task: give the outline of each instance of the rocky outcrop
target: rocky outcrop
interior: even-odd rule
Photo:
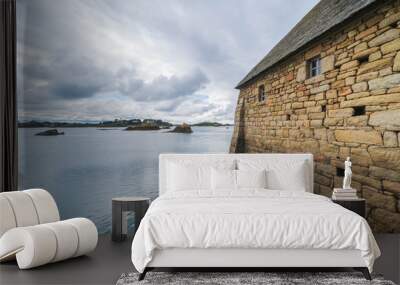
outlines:
[[[190,126],[191,125],[189,125],[185,123],[184,123],[180,125],[175,127],[172,131],[169,132],[173,133],[191,133],[193,132]]]
[[[154,124],[146,123],[142,123],[142,124],[133,126],[129,126],[123,130],[127,131],[147,131],[160,130],[160,127],[158,125]]]
[[[37,136],[51,136],[64,135],[64,132],[60,132],[56,129],[51,129],[49,130],[44,131],[34,134]]]

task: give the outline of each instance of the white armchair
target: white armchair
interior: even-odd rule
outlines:
[[[98,234],[97,229],[93,222],[85,218],[77,218],[61,221],[56,203],[50,193],[42,189],[29,189],[31,190],[8,192],[0,193],[0,262],[16,259],[20,269],[26,269],[83,255],[95,249],[98,239]]]

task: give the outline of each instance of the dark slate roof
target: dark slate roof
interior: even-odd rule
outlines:
[[[236,88],[240,88],[241,86],[289,55],[293,53],[309,42],[321,35],[325,32],[346,20],[359,11],[369,5],[379,0],[321,0],[310,12],[306,14],[298,24],[272,49],[237,85]]]

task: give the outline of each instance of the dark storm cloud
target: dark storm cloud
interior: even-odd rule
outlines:
[[[22,65],[21,68],[27,90],[40,89],[40,93],[44,93],[50,96],[54,96],[54,100],[60,99],[73,100],[95,96],[99,92],[107,87],[112,81],[112,74],[105,69],[97,67],[90,58],[72,57],[59,57],[47,58],[45,55],[37,56],[35,61],[30,60],[27,62],[32,62]]]
[[[53,91],[55,95],[65,99],[74,100],[74,99],[87,98],[91,97],[99,91],[101,90],[101,86],[92,85],[92,86],[87,85],[81,86],[79,86],[75,84],[57,84],[52,91]]]

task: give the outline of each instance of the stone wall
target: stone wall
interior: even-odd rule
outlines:
[[[240,89],[235,118],[235,128],[230,152],[310,152],[314,154],[315,162],[315,193],[331,196],[332,187],[341,187],[343,162],[348,155],[353,159],[353,179],[352,186],[358,190],[358,194],[366,199],[368,207],[367,218],[374,232],[400,232],[400,5],[400,1],[382,1],[380,5],[371,7],[322,38],[306,47],[301,51],[268,70]],[[320,55],[322,75],[306,79],[306,60]],[[267,101],[258,102],[258,87],[263,83],[267,91]]]

